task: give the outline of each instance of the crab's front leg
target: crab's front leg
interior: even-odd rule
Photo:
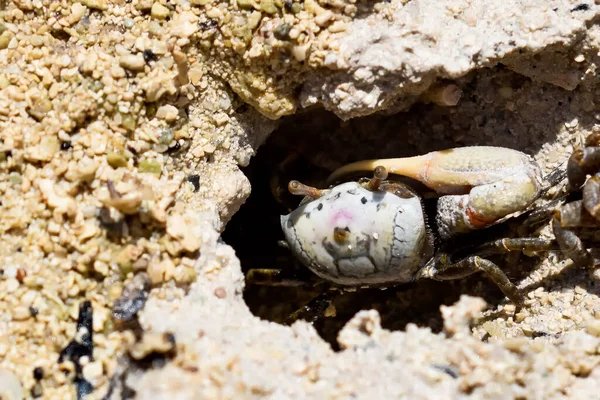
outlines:
[[[593,133],[586,138],[585,146],[574,150],[567,163],[567,176],[571,190],[578,190],[586,181],[587,175],[595,173],[600,170],[600,133]]]
[[[552,220],[552,226],[554,235],[560,247],[567,257],[571,259],[576,265],[586,268],[590,268],[594,266],[594,259],[585,246],[577,234],[570,229],[587,225],[585,220],[593,219],[584,211],[582,201],[576,201],[565,205],[561,207],[556,211]]]
[[[568,257],[581,267],[594,267],[595,260],[573,229],[584,227],[600,227],[600,172],[600,133],[595,132],[587,137],[584,146],[574,150],[567,163],[567,177],[571,191],[582,189],[582,200],[566,203],[555,211],[553,219],[553,231],[557,241]]]
[[[594,266],[595,262],[594,258],[588,250],[581,239],[573,230],[577,228],[589,227],[596,228],[600,226],[600,174],[596,174],[587,180],[583,188],[583,199],[565,204],[556,210],[552,222],[553,232],[561,248],[569,258],[571,258],[578,266],[590,268]]]
[[[486,227],[511,214],[523,210],[539,197],[543,184],[543,180],[540,167],[530,156],[512,149],[487,146],[472,146],[433,152],[421,156],[402,158],[359,161],[340,168],[328,178],[332,182],[349,173],[361,171],[371,171],[377,166],[383,166],[391,173],[416,179],[443,196],[440,200],[438,211],[438,227],[443,237]]]

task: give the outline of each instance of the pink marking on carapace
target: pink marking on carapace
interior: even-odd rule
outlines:
[[[340,221],[351,221],[353,218],[352,212],[348,210],[344,209],[342,209],[334,214],[334,215],[331,219],[331,225],[335,225],[334,226],[338,225]]]

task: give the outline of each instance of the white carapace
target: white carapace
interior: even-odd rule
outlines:
[[[340,285],[351,286],[373,286],[409,282],[431,257],[433,251],[420,198],[409,189],[403,190],[400,196],[385,190],[372,191],[356,182],[347,182],[325,191],[321,197],[304,203],[290,214],[281,217],[281,224],[286,240],[295,256],[316,274],[322,278]]]

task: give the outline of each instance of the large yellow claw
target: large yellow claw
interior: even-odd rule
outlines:
[[[372,171],[378,166],[383,166],[392,174],[405,176],[417,180],[442,195],[449,195],[441,202],[442,208],[438,214],[438,222],[442,222],[441,230],[448,229],[447,235],[485,227],[508,215],[525,209],[539,197],[543,184],[540,166],[528,155],[513,149],[487,146],[471,146],[432,152],[420,156],[401,158],[366,160],[349,164],[333,172],[328,179],[329,184],[347,174],[362,171]]]

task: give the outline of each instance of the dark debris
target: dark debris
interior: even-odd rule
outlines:
[[[273,34],[277,40],[285,40],[289,39],[289,33],[291,29],[291,25],[286,23],[284,23],[279,25],[273,30]]]
[[[143,52],[143,56],[144,60],[147,64],[151,62],[152,61],[157,61],[158,59],[157,55],[151,50],[149,49],[145,49]]]
[[[138,342],[130,352],[130,356],[134,359],[137,366],[143,369],[150,369],[161,368],[165,366],[168,360],[174,358],[176,354],[176,338],[172,333],[166,332],[161,335],[149,333],[146,332],[142,337],[141,341]],[[144,351],[140,351],[140,349],[147,349]]]
[[[200,176],[196,174],[192,174],[194,175],[190,175],[185,179],[189,182],[194,186],[194,192],[196,192],[199,190],[200,186]]]
[[[207,19],[207,20],[200,22],[199,23],[199,28],[204,31],[216,28],[218,27],[218,23],[217,20],[213,19]]]
[[[590,8],[591,7],[587,4],[583,3],[578,5],[569,11],[573,12],[584,11],[588,11]]]
[[[454,367],[448,364],[433,364],[432,367],[441,371],[447,374],[453,378],[456,379],[459,377],[459,373],[457,369]]]
[[[38,381],[42,380],[44,376],[44,372],[43,368],[39,367],[35,367],[33,371],[33,376],[36,381]]]
[[[87,357],[91,362],[93,359],[93,313],[92,306],[90,301],[85,301],[80,304],[79,310],[79,314],[77,322],[77,331],[76,335],[66,347],[61,352],[58,359],[58,364],[68,360],[72,361],[75,367],[75,375],[74,382],[76,386],[76,392],[78,400],[82,399],[93,391],[93,387],[90,382],[85,379],[82,372],[82,367],[79,360],[83,357]]]
[[[114,319],[120,322],[128,322],[134,319],[139,311],[144,307],[151,285],[149,275],[143,272],[136,275],[131,282],[126,285],[121,296],[116,301],[113,307],[112,314]]]

